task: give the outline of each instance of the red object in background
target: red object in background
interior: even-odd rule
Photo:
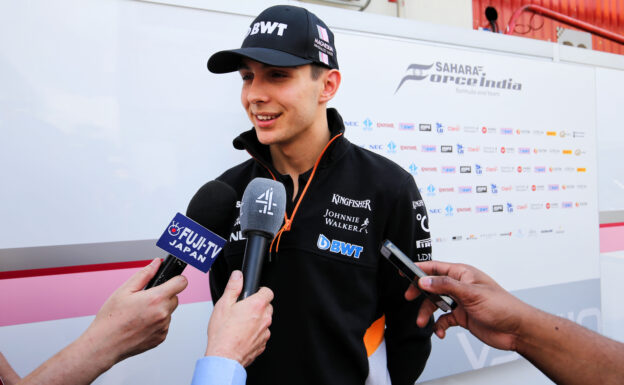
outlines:
[[[490,28],[489,23],[485,16],[485,9],[489,6],[496,8],[498,15],[497,22],[500,30],[504,31],[513,13],[525,5],[534,4],[602,28],[617,34],[624,35],[624,0],[473,0],[473,29]],[[517,20],[514,35],[554,42],[557,42],[557,27],[562,27],[568,29],[579,30],[579,29],[532,12],[524,12]],[[615,42],[592,34],[592,49],[619,54],[624,54],[624,45]]]

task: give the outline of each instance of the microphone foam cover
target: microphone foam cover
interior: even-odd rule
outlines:
[[[266,178],[254,178],[248,185],[244,191],[240,211],[240,220],[241,230],[244,236],[249,231],[258,231],[263,232],[269,235],[273,239],[283,223],[286,204],[286,194],[285,189],[282,183]]]
[[[186,213],[186,216],[225,239],[227,240],[231,226],[236,217],[236,207],[237,195],[235,191],[232,187],[221,181],[214,180],[206,183],[198,190],[189,203]]]

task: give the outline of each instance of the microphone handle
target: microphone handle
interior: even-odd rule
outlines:
[[[165,260],[161,264],[156,274],[148,283],[145,287],[144,290],[157,286],[167,281],[175,276],[180,275],[187,265],[188,264],[182,261],[170,254],[169,254]]]
[[[247,241],[242,268],[244,283],[243,291],[239,297],[239,300],[244,299],[258,291],[260,278],[265,255],[270,244],[270,240],[264,233],[257,231],[250,231],[246,233]]]

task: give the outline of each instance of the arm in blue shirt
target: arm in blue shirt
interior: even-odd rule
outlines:
[[[236,361],[227,358],[214,356],[209,356],[198,359],[197,361],[191,385],[244,385],[246,381],[246,372],[242,365]]]

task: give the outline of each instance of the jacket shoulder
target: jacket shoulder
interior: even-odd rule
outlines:
[[[257,165],[253,159],[249,159],[229,169],[224,172],[218,177],[216,179],[225,183],[231,186],[237,191],[243,191],[246,187],[249,182],[255,175],[257,173],[256,169]]]

